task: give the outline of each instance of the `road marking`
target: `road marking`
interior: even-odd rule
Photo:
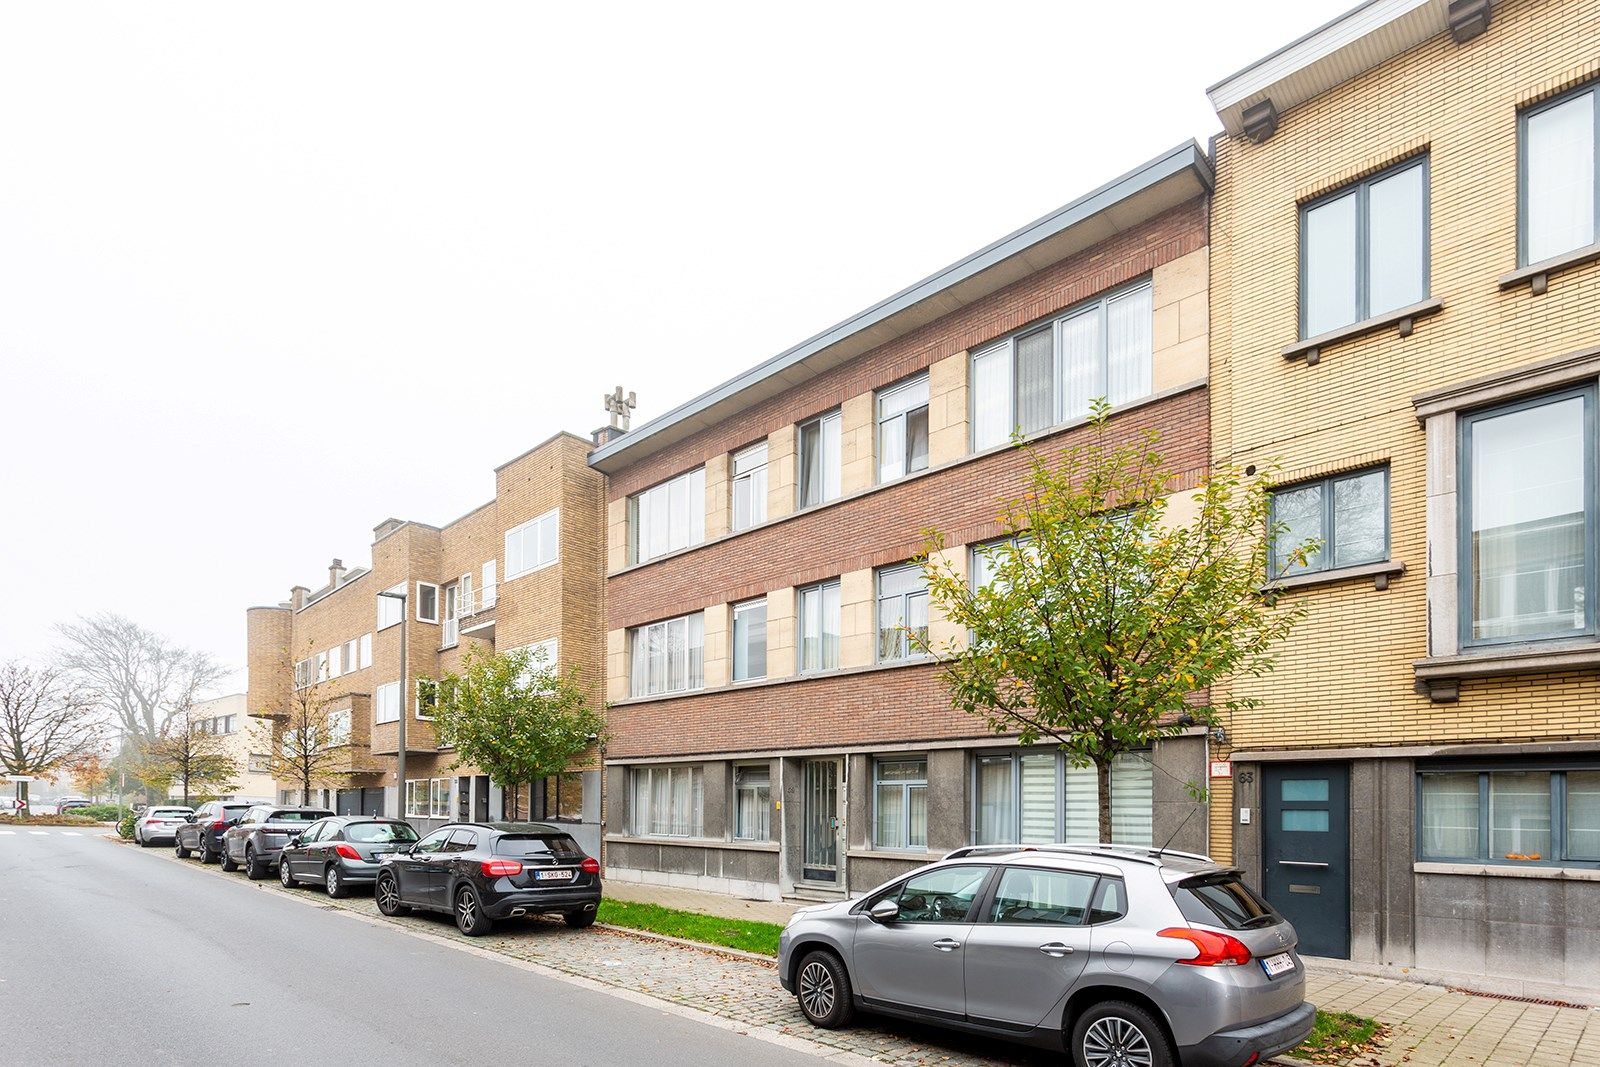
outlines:
[[[46,836],[48,831],[40,830],[30,830],[29,833],[30,835],[39,836]]]
[[[65,831],[60,831],[62,836],[81,836],[80,832],[67,830]]]
[[[4,829],[6,830],[0,830],[0,835],[13,836],[17,833],[15,830]]]

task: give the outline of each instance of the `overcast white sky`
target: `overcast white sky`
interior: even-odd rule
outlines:
[[[0,658],[45,656],[57,623],[94,610],[117,610],[238,667],[244,659],[244,609],[323,582],[330,557],[364,565],[374,524],[391,515],[442,524],[491,497],[493,467],[561,428],[584,433],[605,422],[600,395],[616,383],[637,391],[646,420],[1192,136],[1204,142],[1218,127],[1203,88],[1339,13],[1350,0],[1229,3],[918,3],[694,4],[8,4],[0,9],[0,546],[13,609],[0,615]]]

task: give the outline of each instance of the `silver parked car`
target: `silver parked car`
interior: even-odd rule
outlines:
[[[857,899],[799,909],[780,936],[779,979],[814,1025],[844,1027],[859,1008],[1069,1052],[1077,1067],[1246,1067],[1291,1048],[1308,1036],[1314,1022],[1293,927],[1242,881],[1239,870],[1188,853],[1104,845],[966,847]]]
[[[188,806],[154,805],[148,807],[135,818],[133,832],[134,839],[142,847],[148,847],[154,843],[175,841],[178,828],[186,823],[194,810]]]

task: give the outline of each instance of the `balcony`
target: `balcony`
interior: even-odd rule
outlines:
[[[492,583],[479,588],[466,588],[459,591],[459,618],[446,621],[446,640],[453,636],[447,629],[452,626],[458,627],[460,636],[468,636],[491,643],[494,641],[495,611],[497,600],[497,583]]]

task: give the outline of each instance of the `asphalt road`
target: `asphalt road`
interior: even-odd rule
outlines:
[[[414,937],[401,930],[318,908],[229,879],[221,879],[88,833],[72,836],[58,829],[0,834],[0,1063],[22,1067],[115,1063],[166,1064],[368,1062],[442,1063],[499,1062],[624,1065],[772,1064],[778,1067],[817,1067],[817,1057]]]

